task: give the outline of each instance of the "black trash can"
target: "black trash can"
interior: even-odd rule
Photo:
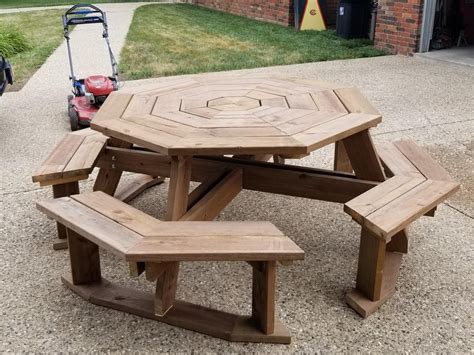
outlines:
[[[368,34],[370,19],[371,4],[369,0],[340,0],[340,2],[337,11],[337,15],[336,32],[338,36],[348,39],[351,38],[364,38],[368,37]]]

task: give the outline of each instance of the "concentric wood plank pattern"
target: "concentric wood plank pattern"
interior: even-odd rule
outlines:
[[[358,104],[353,100],[364,100],[363,105],[371,105],[355,88],[340,89],[326,83],[275,78],[225,77],[211,80],[205,78],[164,80],[158,84],[123,90],[113,93],[91,123],[92,128],[110,136],[140,145],[166,155],[260,154],[305,154],[379,124],[382,118],[375,109],[373,114],[362,113],[357,110]]]

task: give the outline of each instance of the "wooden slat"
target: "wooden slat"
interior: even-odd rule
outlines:
[[[261,162],[243,161],[227,158],[209,158],[199,157],[193,159],[193,163],[191,176],[192,180],[202,182],[211,179],[216,179],[229,170],[237,168],[243,168],[243,189],[281,194],[344,203],[367,191],[378,184],[374,182],[355,179],[353,175],[312,168],[289,166],[291,165],[279,166],[274,164]],[[170,159],[155,153],[111,148],[107,148],[98,164],[102,166],[107,167],[113,164],[119,169],[135,172],[168,177],[170,176]]]
[[[364,225],[380,237],[385,239],[389,238],[406,227],[412,222],[432,209],[452,194],[459,188],[459,184],[454,182],[427,180],[426,181],[410,190],[405,194],[365,217]]]
[[[351,215],[353,219],[362,224],[365,217],[400,197],[415,187],[427,180],[423,179],[413,178],[406,176],[395,176],[361,195],[348,202],[344,206],[344,211]]]
[[[167,153],[167,147],[175,142],[177,138],[176,137],[161,131],[154,130],[148,127],[143,127],[132,122],[128,122],[123,120],[106,120],[95,124],[91,121],[91,127],[103,133],[104,135],[112,137],[145,147],[160,153]]]
[[[439,165],[426,151],[419,147],[416,143],[411,140],[402,140],[393,143],[400,151],[426,178],[430,179],[446,181],[452,181],[452,179],[446,170]]]
[[[48,157],[34,173],[32,178],[34,182],[41,182],[41,181],[57,179],[61,178],[65,167],[74,155],[76,151],[80,146],[85,138],[84,136],[72,135],[67,134],[57,145]]]
[[[54,186],[60,184],[64,184],[81,181],[81,180],[85,180],[89,178],[89,175],[80,175],[78,176],[61,177],[59,178],[48,180],[40,181],[40,187],[50,186]]]
[[[278,125],[278,128],[287,134],[296,134],[305,131],[309,129],[343,116],[347,114],[339,112],[315,112],[308,115],[295,119],[286,122],[282,124]]]
[[[105,193],[100,191],[79,194],[77,195],[73,195],[71,198],[85,206],[129,229],[140,235],[145,236],[154,235],[155,231],[160,228],[160,221],[137,209]]]
[[[155,178],[151,176],[142,174],[136,174],[132,180],[119,185],[114,195],[115,198],[123,202],[127,203],[131,201],[140,194],[147,189],[153,186],[160,184],[164,182],[164,178],[162,177]]]
[[[186,137],[189,133],[196,129],[195,128],[181,125],[179,126],[172,121],[168,120],[158,117],[150,115],[143,115],[139,117],[135,116],[126,117],[126,121],[133,123],[146,128],[150,128],[152,133],[154,132],[160,135],[163,133],[166,137],[175,136],[175,139]]]
[[[154,295],[150,293],[113,284],[103,279],[101,283],[82,285],[73,285],[69,277],[63,277],[62,281],[68,287],[91,303],[144,317],[197,332],[224,339],[228,341],[253,342],[276,343],[289,344],[291,340],[289,333],[279,320],[275,320],[275,330],[273,334],[265,334],[255,327],[255,323],[248,316],[240,316],[179,300],[175,301],[174,306],[162,317],[155,315],[154,304]]]
[[[127,107],[133,95],[125,93],[121,90],[122,91],[115,91],[110,94],[99,110],[95,115],[91,121],[91,128],[95,124],[105,120],[108,120],[112,118],[120,118]]]
[[[221,211],[237,196],[242,189],[242,169],[235,169],[227,175],[218,183],[201,199],[192,206],[180,220],[181,221],[211,221],[218,216]]]
[[[311,92],[311,95],[317,106],[320,111],[330,112],[333,111],[337,112],[348,113],[348,112],[344,106],[340,101],[336,95],[332,90],[321,91]]]
[[[343,104],[348,111],[352,113],[363,113],[379,115],[381,114],[378,111],[360,92],[357,88],[352,87],[350,88],[345,88],[335,89],[334,91],[337,96]]]
[[[152,234],[145,236],[154,237],[199,237],[200,235],[212,237],[236,237],[248,235],[257,236],[284,236],[283,233],[270,222],[256,222],[252,221],[242,222],[220,222],[198,221],[176,221],[170,222],[162,221]]]
[[[211,137],[188,137],[176,142],[168,150],[168,155],[193,155],[197,154],[210,155],[239,154],[249,154],[253,155],[260,154],[293,154],[306,153],[306,149],[305,145],[291,137],[248,137],[245,141],[245,147],[241,147],[244,137],[224,137],[218,140]]]
[[[309,93],[304,93],[306,94],[292,95],[288,95],[287,94],[286,99],[290,108],[295,109],[309,109],[313,110],[318,109],[313,99]]]
[[[123,258],[128,249],[139,241],[142,237],[129,229],[90,209],[68,197],[48,201],[38,202],[37,207],[40,211],[82,236],[94,243]]]
[[[381,117],[376,115],[356,114],[351,113],[318,126],[311,128],[304,132],[298,133],[292,137],[296,139],[307,146],[307,152],[310,152],[329,144],[333,143],[355,134],[355,133],[363,131],[375,126],[381,122]]]
[[[384,143],[376,145],[378,154],[383,164],[389,171],[392,175],[399,175],[408,176],[416,178],[426,178],[420,172],[400,151],[393,143]]]
[[[156,262],[179,261],[242,261],[287,260],[301,260],[303,256],[303,251],[287,237],[279,235],[269,236],[261,236],[250,234],[243,234],[236,236],[223,235],[219,236],[211,236],[204,233],[198,236],[178,236],[150,237],[142,239],[138,244],[128,250],[126,260],[131,261],[151,261]],[[211,224],[209,229],[213,229],[215,224],[219,224],[222,222],[207,222]],[[245,221],[233,226],[239,228],[245,226]]]
[[[89,174],[93,169],[107,141],[107,137],[99,133],[86,136],[83,141],[67,164],[63,171],[63,176],[75,176]]]
[[[133,117],[137,116],[138,114],[145,113],[151,113],[155,104],[157,98],[155,96],[141,95],[134,95],[131,99],[127,107],[121,116],[122,118]]]

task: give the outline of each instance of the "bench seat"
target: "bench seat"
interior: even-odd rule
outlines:
[[[412,222],[427,213],[459,189],[459,184],[452,181],[442,181],[399,175],[397,175],[382,183],[363,194],[346,203],[344,207],[345,212],[351,215],[353,219],[382,239],[389,241],[391,237],[405,228]]]
[[[425,179],[430,179],[442,181],[454,181],[449,174],[437,161],[432,158],[430,154],[416,144],[413,140],[408,139],[404,139],[391,143],[385,143],[377,144],[377,152],[386,171],[388,177],[399,175]]]
[[[365,317],[371,314],[394,293],[403,254],[408,252],[408,239],[406,227],[423,215],[433,216],[437,206],[459,189],[459,184],[450,177],[447,171],[440,166],[427,152],[410,140],[402,140],[397,142],[378,144],[376,149],[388,179],[346,203],[343,210],[362,226],[356,287],[346,295],[346,302],[360,314]]]
[[[291,338],[288,332],[275,316],[276,261],[285,262],[304,259],[304,252],[290,239],[269,222],[212,222],[190,221],[162,222],[102,192],[97,192],[69,196],[37,203],[37,208],[66,228],[71,264],[71,277],[64,277],[63,282],[82,297],[93,303],[150,318],[232,341],[243,341],[289,343]],[[252,285],[252,313],[251,317],[234,315],[175,299],[179,265],[180,261],[246,261],[251,265],[253,278]],[[137,276],[144,272],[148,281],[156,281],[155,295],[151,297],[137,290],[114,286],[101,277],[99,246],[130,262],[131,276]]]
[[[38,169],[33,173],[32,180],[38,183],[42,186],[54,185],[58,183],[65,183],[87,179],[89,175],[92,171],[100,155],[106,144],[108,138],[99,132],[87,128],[76,132],[69,133],[57,144],[55,148]]]
[[[285,236],[273,224],[266,222],[162,222],[102,192],[93,192],[41,202],[37,204],[39,210],[89,240],[109,251],[130,261],[142,262],[185,261],[237,261],[295,260],[303,258],[303,252],[292,240]]]
[[[79,193],[79,181],[87,179],[95,167],[108,142],[108,137],[96,131],[89,128],[66,134],[60,142],[55,146],[53,150],[37,170],[33,173],[32,180],[42,186],[52,186],[54,198],[65,197]],[[115,197],[125,202],[130,201],[146,189],[164,181],[164,178],[159,178],[141,174],[136,174],[128,183],[119,185],[115,193]],[[57,227],[59,240],[53,243],[53,248],[57,250],[67,248],[65,227],[58,223]]]
[[[441,203],[459,189],[459,184],[452,179],[446,170],[442,167],[424,150],[411,140],[402,140],[391,143],[377,144],[377,152],[389,178],[377,186],[349,201],[344,206],[344,211],[349,214],[354,220],[377,236],[390,242],[391,237],[404,229],[412,222],[424,215],[433,214],[434,209]]]

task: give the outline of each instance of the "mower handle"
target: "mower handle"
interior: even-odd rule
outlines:
[[[103,11],[101,10],[97,7],[91,4],[87,4],[81,3],[82,4],[77,4],[68,9],[65,14],[67,15],[70,14],[82,14],[95,13],[99,13],[103,14]],[[85,10],[84,12],[78,11],[80,12],[75,12],[76,9],[80,9],[81,8],[85,8],[92,9],[92,11],[90,10]]]
[[[97,7],[93,5],[89,4],[76,4],[67,10],[63,16],[63,25],[65,34],[68,34],[68,27],[72,25],[91,24],[95,24],[99,23],[103,24],[105,29],[107,29],[107,22],[105,13]],[[73,15],[87,15],[90,14],[99,14],[95,16],[81,17],[76,17]]]

